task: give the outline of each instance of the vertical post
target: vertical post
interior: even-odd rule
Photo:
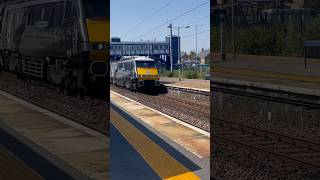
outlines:
[[[196,48],[195,57],[195,61],[197,61],[197,29],[198,25],[196,25]]]
[[[220,49],[221,59],[224,61],[226,59],[224,50],[223,37],[223,27],[224,23],[223,10],[223,0],[220,0]]]
[[[305,46],[304,51],[304,57],[305,55],[304,59],[305,69],[307,69],[307,48]]]
[[[301,9],[300,11],[300,32],[302,35],[303,31],[303,13]]]
[[[181,81],[181,57],[180,52],[181,54],[180,39],[181,41],[180,34],[180,27],[178,27],[178,52],[179,50],[178,54],[179,66],[179,81]]]
[[[173,72],[173,60],[172,45],[172,25],[171,23],[168,27],[170,28],[170,72]]]
[[[235,35],[234,20],[234,0],[232,0],[232,26],[233,40],[233,58],[237,57],[236,56],[235,49]]]
[[[148,49],[148,57],[150,57],[150,48],[149,39],[148,41],[148,47],[147,45]]]

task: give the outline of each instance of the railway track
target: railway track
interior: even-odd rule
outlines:
[[[187,92],[199,95],[208,96],[210,96],[210,92],[199,90],[198,89],[184,88],[172,86],[165,86],[167,89],[180,91]]]
[[[316,172],[320,172],[320,144],[304,140],[275,133],[248,126],[219,119],[214,118],[213,129],[213,140],[242,147],[243,148],[257,152],[262,153],[270,157],[288,162],[293,165],[304,167]]]
[[[202,101],[195,100],[191,98],[187,98],[170,94],[150,95],[138,92],[132,92],[126,89],[118,87],[112,85],[111,90],[150,107],[183,121],[192,125],[200,128],[206,131],[210,131],[210,109],[209,96],[206,102]]]
[[[33,83],[26,82],[16,78],[16,76],[10,73],[5,72],[0,74],[0,90],[17,97],[25,101],[30,103],[66,118],[103,134],[108,136],[109,134],[107,127],[107,125],[102,124],[106,121],[108,125],[108,122],[105,116],[107,110],[105,105],[107,105],[105,101],[97,99],[89,98],[82,100],[78,98],[63,95],[59,92],[56,91],[56,87],[37,81]]]
[[[229,94],[240,96],[262,100],[274,102],[288,104],[298,106],[303,106],[312,109],[320,109],[320,98],[319,96],[311,95],[307,95],[289,92],[288,92],[281,90],[274,90],[262,88],[252,87],[250,87],[251,91],[248,91],[246,86],[242,85],[229,85],[222,83],[218,83],[216,82],[210,86],[214,89],[215,92],[220,92],[224,93]],[[281,96],[273,96],[268,94],[270,93],[279,94],[283,95]],[[259,92],[263,91],[261,92],[268,92],[266,93],[257,93]],[[311,100],[309,101],[305,100],[307,99]],[[235,89],[232,88],[237,88]]]
[[[299,166],[315,172],[320,172],[320,144],[307,140],[285,135],[270,131],[248,126],[243,124],[227,121],[220,119],[214,118],[212,123],[213,127],[213,136],[215,141],[234,145],[246,149],[263,154],[275,159],[284,161],[296,166]],[[240,96],[265,101],[274,102],[291,105],[305,107],[309,109],[320,109],[320,105],[318,102],[319,97],[317,96],[300,94],[279,90],[275,90],[253,87],[248,88],[248,87],[241,85],[230,85],[217,82],[211,85],[215,92],[220,92],[236,96]]]

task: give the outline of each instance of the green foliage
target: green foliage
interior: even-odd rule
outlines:
[[[281,55],[284,56],[302,57],[304,55],[303,48],[303,37],[301,35],[297,34],[295,35],[297,36],[289,36],[285,39],[283,41],[283,46],[282,50]]]
[[[199,71],[197,70],[192,69],[188,70],[184,70],[184,77],[188,79],[200,79],[202,78]],[[163,69],[161,70],[160,71],[160,76],[165,77],[171,77],[178,78],[179,76],[179,70],[173,70],[173,72],[171,72],[168,70]]]
[[[256,27],[254,28],[249,28],[239,31],[238,36],[238,47],[241,53],[248,54],[257,54],[274,55],[278,55],[281,53],[282,47],[282,38],[283,32],[279,29],[271,28],[273,29],[267,29],[263,27]]]
[[[316,1],[312,0],[305,0],[304,4],[304,8],[307,8],[316,9],[320,8],[320,3]]]
[[[308,25],[306,29],[306,35],[305,35],[307,39],[318,39],[319,41],[320,37],[320,16],[319,16],[315,18],[309,23],[308,24]]]
[[[215,51],[219,51],[220,47],[220,36],[218,28],[211,28],[211,41],[210,45],[211,49]]]
[[[188,56],[189,59],[194,60],[195,58],[195,52],[193,51],[191,51]]]
[[[178,77],[179,76],[178,72],[175,71],[175,70],[172,72],[170,72],[170,70],[169,70],[164,69],[160,70],[159,74],[160,72],[160,76],[169,77]]]
[[[278,56],[299,57],[303,57],[303,40],[320,40],[320,16],[315,16],[312,20],[305,23],[304,26],[304,31],[302,32],[297,28],[296,24],[292,24],[280,25],[279,24],[270,26],[258,25],[253,26],[244,28],[236,28],[236,53],[248,54],[265,55]],[[211,38],[213,42],[211,42],[211,47],[214,52],[219,52],[220,46],[220,33],[218,28],[211,28]],[[231,27],[225,27],[224,30],[224,41],[225,49],[227,53],[232,53],[232,34]]]
[[[188,79],[199,79],[200,77],[200,75],[198,71],[192,70],[188,70],[184,72],[185,77]]]

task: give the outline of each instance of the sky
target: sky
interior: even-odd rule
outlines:
[[[210,0],[110,0],[111,9],[110,14],[111,37],[120,37],[122,41],[131,41],[150,40],[164,41],[166,35],[169,35],[170,30],[167,26],[172,22],[173,27],[190,25],[190,28],[186,29],[180,29],[181,43],[181,50],[186,52],[195,51],[196,47],[196,25],[198,25],[198,53],[202,49],[210,49]],[[197,7],[198,5],[200,7],[177,18],[180,15]],[[173,29],[173,35],[177,35],[177,29]],[[200,6],[201,4],[205,5]],[[172,20],[173,18],[177,19]]]

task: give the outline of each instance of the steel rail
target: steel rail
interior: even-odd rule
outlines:
[[[231,89],[227,87],[222,87],[214,85],[211,85],[213,92],[220,92],[228,94],[236,95],[245,97],[274,102],[287,104],[299,106],[302,106],[313,109],[320,109],[320,103],[303,101],[296,98],[289,98],[272,96],[270,95],[253,92],[248,92],[244,89],[240,90]],[[275,90],[259,88],[253,88],[253,89],[262,91],[278,93],[287,94],[291,94],[297,97],[308,98],[313,100],[317,98],[318,99],[320,100],[320,97],[316,96],[306,95],[288,92],[279,90]],[[239,86],[241,85],[236,85]]]
[[[185,88],[181,87],[169,86],[164,85],[167,89],[181,91],[192,93],[206,96],[210,96],[210,92],[206,91],[199,90],[197,89]]]
[[[298,158],[290,156],[289,153],[285,153],[285,151],[281,153],[275,151],[267,150],[270,146],[255,145],[252,143],[250,143],[244,139],[242,140],[237,140],[233,137],[238,133],[240,138],[245,132],[253,136],[260,137],[265,141],[267,141],[267,139],[281,143],[284,143],[298,147],[303,147],[307,150],[316,151],[320,158],[320,144],[305,140],[276,133],[249,126],[214,118],[212,123],[214,124],[212,128],[213,132],[213,140],[241,147],[249,150],[253,150],[260,153],[271,156],[277,159],[280,159],[284,161],[292,163],[296,165],[306,167],[314,171],[320,171],[320,164],[308,161],[308,159]],[[225,132],[232,131],[236,133],[231,135],[233,136],[228,139],[228,135],[222,135],[218,133],[215,133],[215,129],[217,129],[217,127],[221,127],[228,128]],[[292,151],[292,148],[288,149]]]

